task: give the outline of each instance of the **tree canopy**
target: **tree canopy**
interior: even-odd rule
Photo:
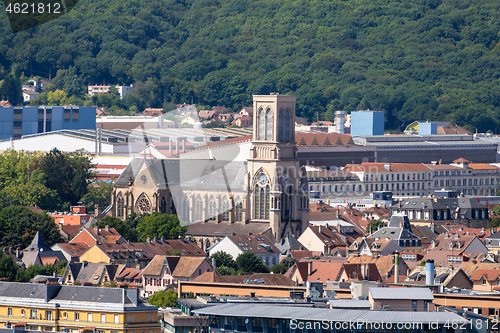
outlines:
[[[32,211],[28,207],[12,206],[3,208],[0,212],[0,246],[18,246],[22,249],[26,248],[30,243],[39,230],[45,241],[49,246],[61,241],[61,237],[57,226],[51,217],[45,213],[39,214]]]
[[[165,291],[159,291],[154,294],[148,298],[148,303],[155,306],[162,307],[177,307],[177,300],[178,296],[177,293],[170,289],[169,289]]]
[[[140,234],[142,242],[149,238],[157,237],[159,238],[163,236],[167,239],[176,239],[180,235],[184,234],[187,228],[185,227],[181,227],[179,219],[177,215],[169,215],[161,213],[152,213],[152,214],[141,216],[141,217],[137,225],[137,229]]]
[[[335,110],[353,110],[368,109],[385,111],[386,129],[399,131],[414,120],[430,120],[450,121],[471,130],[499,132],[500,94],[497,87],[500,79],[500,16],[500,2],[493,0],[476,1],[408,0],[395,1],[331,0],[327,1],[243,0],[177,0],[155,1],[80,0],[77,6],[67,14],[30,30],[12,33],[6,16],[0,22],[0,79],[5,91],[12,91],[12,81],[35,75],[52,79],[51,102],[105,106],[112,112],[127,112],[174,103],[194,102],[201,105],[224,105],[233,110],[251,103],[252,94],[266,94],[276,91],[297,96],[297,114],[308,119],[332,120]],[[85,96],[87,84],[101,83],[134,84],[134,93],[121,100],[112,94],[100,94],[93,100]],[[44,92],[33,104],[48,102],[50,93]],[[60,94],[57,90],[66,91],[67,97]]]
[[[257,255],[252,252],[247,251],[237,257],[236,262],[237,267],[239,273],[245,274],[250,273],[270,273],[268,268]]]

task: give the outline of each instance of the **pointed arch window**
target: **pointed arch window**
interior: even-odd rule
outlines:
[[[125,206],[124,202],[125,202],[123,197],[120,192],[120,194],[117,200],[117,217],[119,218],[123,218],[125,215]]]
[[[140,214],[146,214],[151,213],[151,207],[152,209],[151,202],[148,197],[145,193],[142,193],[139,197],[136,203],[136,211]]]
[[[238,202],[235,207],[235,213],[236,221],[242,221],[243,219],[243,209],[242,202]]]
[[[196,215],[196,220],[198,221],[202,221],[203,219],[203,203],[201,198],[199,196],[196,200],[196,207],[195,211]]]
[[[285,128],[284,141],[287,142],[291,141],[290,134],[290,110],[288,109],[286,110],[285,121],[285,125],[284,123]]]
[[[259,109],[258,118],[258,140],[263,140],[265,139],[265,135],[266,117],[265,112],[263,109]]]
[[[182,216],[184,221],[186,222],[190,222],[190,208],[189,199],[186,197],[183,202],[183,208],[182,212],[183,212]]]
[[[266,114],[266,140],[271,141],[273,140],[273,112],[269,109],[267,109]]]
[[[209,202],[209,217],[208,219],[212,221],[215,221],[217,216],[217,207],[215,199],[212,198]]]
[[[284,138],[284,113],[283,109],[280,109],[279,114],[279,141],[282,142],[283,142]]]
[[[254,198],[255,218],[262,220],[269,220],[270,202],[270,188],[269,184],[265,184],[262,186],[256,185],[254,191]]]
[[[162,196],[160,203],[160,212],[162,213],[166,213],[167,211],[167,205],[166,200],[164,196]]]
[[[230,212],[229,203],[227,199],[224,199],[222,209],[223,211],[222,216],[222,220],[225,221],[229,221],[230,219]]]

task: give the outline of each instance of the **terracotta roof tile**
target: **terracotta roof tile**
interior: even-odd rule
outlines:
[[[204,257],[199,257],[181,256],[173,272],[172,276],[179,278],[190,278],[206,258]]]

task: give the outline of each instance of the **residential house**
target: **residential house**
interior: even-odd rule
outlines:
[[[379,282],[383,280],[375,263],[343,263],[338,282],[339,281],[341,282],[364,281],[375,281]]]
[[[173,287],[177,285],[177,281],[189,281],[205,273],[209,273],[214,271],[214,269],[205,257],[180,256],[174,256],[156,255],[142,271],[142,285],[143,291],[146,296],[152,295],[158,291],[163,290],[169,287]]]
[[[493,269],[480,269],[475,272],[470,279],[473,284],[472,289],[478,291],[486,291],[491,292],[496,291],[500,291],[500,267]]]
[[[238,113],[239,115],[251,118],[253,118],[253,107],[242,107],[242,108]]]
[[[115,282],[119,285],[125,285],[130,288],[135,288],[143,292],[143,283],[142,285],[143,276],[142,274],[144,269],[141,269],[139,265],[138,267],[123,268],[115,277]]]
[[[494,232],[485,238],[484,241],[485,246],[487,247],[489,251],[496,255],[500,254],[500,232]],[[493,229],[493,230],[497,231],[494,229]]]
[[[222,113],[218,115],[217,120],[217,121],[226,125],[230,125],[233,122],[234,118],[232,114],[228,113]]]
[[[69,263],[66,268],[62,278],[62,283],[66,285],[85,285],[100,286],[115,280],[115,278],[125,267],[125,265],[121,265],[100,263],[93,263],[83,262],[81,263]]]
[[[395,240],[388,238],[380,238],[358,237],[348,248],[348,256],[352,255],[356,255],[383,256],[392,254],[396,252],[396,251],[403,252],[402,249]]]
[[[20,258],[26,267],[33,265],[44,265],[49,264],[53,265],[60,261],[64,261],[65,257],[62,252],[53,250],[48,246],[41,235],[40,231],[38,231],[29,246],[20,253],[21,257]]]
[[[142,115],[147,116],[155,117],[158,116],[162,116],[163,114],[163,108],[146,108],[142,113]]]
[[[218,118],[219,112],[215,110],[200,110],[198,113],[198,117],[201,118],[209,120],[216,119]]]
[[[181,119],[181,124],[183,125],[187,125],[194,126],[194,124],[200,121],[197,115],[194,116],[190,115],[186,115],[188,116],[183,116]]]
[[[369,302],[370,300],[372,310],[407,311],[433,311],[434,307],[432,302],[434,299],[432,292],[429,288],[403,288],[370,287],[369,290]]]
[[[436,265],[450,267],[459,267],[464,262],[480,254],[488,254],[488,249],[477,236],[466,234],[453,234],[445,233],[438,236],[432,243],[424,257],[425,260],[432,259],[435,261]]]
[[[384,238],[388,238],[393,240],[404,250],[401,252],[422,252],[423,248],[420,239],[413,233],[411,225],[407,215],[399,213],[396,213],[391,216],[389,224],[387,227],[383,227],[371,234],[368,238],[373,238],[377,239]]]
[[[252,125],[252,118],[245,116],[241,116],[231,122],[231,125],[235,125],[241,127],[248,127]]]
[[[336,228],[328,225],[318,225],[320,226],[309,225],[299,238],[298,241],[302,244],[309,250],[319,252],[322,254],[329,255],[335,253],[336,251],[344,253],[345,257],[345,249],[349,246],[353,239],[349,242],[348,236],[338,232]]]
[[[23,89],[22,93],[24,102],[28,102],[37,98],[39,94],[39,93],[33,90]]]
[[[58,212],[48,213],[54,220],[55,223],[59,225],[73,225],[82,226],[88,222],[93,217],[91,214],[87,214],[85,206],[71,206],[70,212]]]
[[[207,257],[204,251],[197,246],[195,242],[190,242],[179,239],[171,240],[165,240],[164,238],[160,240],[156,239],[140,243],[111,243],[95,244],[80,257],[80,261],[113,263],[118,264],[124,264],[128,267],[134,267],[138,264],[145,266],[157,255],[163,255],[167,254],[172,255]]]
[[[467,275],[463,270],[459,268],[445,267],[434,267],[434,279],[433,284],[437,285],[441,285],[449,289],[453,288],[466,289],[470,289],[473,287],[473,283]],[[402,284],[413,285],[419,285],[417,284],[426,285],[426,276],[427,274],[426,267],[422,266],[416,266],[408,275]]]
[[[465,263],[464,261],[460,267],[466,274],[469,278],[473,276],[478,270],[486,270],[497,269],[499,265],[498,263],[480,262],[475,261],[477,260],[471,260],[466,262]]]
[[[158,308],[145,303],[139,298],[139,294],[136,289],[108,288],[51,284],[19,283],[14,282],[0,282],[0,294],[2,298],[0,305],[0,327],[14,327],[21,325],[35,331],[70,332],[103,332],[126,333],[140,332],[161,333],[161,329],[158,318]]]
[[[458,223],[467,227],[480,228],[485,227],[489,221],[488,208],[483,205],[476,199],[463,197],[457,198],[435,198],[409,198],[404,200],[397,205],[391,207],[391,214],[400,213],[406,214],[411,222],[418,225],[427,225],[431,224],[440,225],[448,223]]]
[[[315,282],[322,282],[325,286],[328,282],[335,281],[340,281],[340,278],[342,270],[343,262],[332,262],[312,260],[304,260],[295,263],[284,275],[299,285],[305,285],[306,281]]]
[[[70,244],[83,243],[89,246],[92,246],[98,243],[107,244],[119,244],[126,243],[126,240],[122,238],[120,234],[114,228],[110,228],[107,226],[104,228],[99,228],[97,225],[92,228],[84,228],[69,242]]]
[[[110,91],[111,85],[89,85],[88,88],[88,94],[91,98],[94,94],[101,93],[109,93]],[[133,85],[127,86],[125,86],[115,85],[116,88],[121,99],[122,99],[128,94],[132,93],[133,91]]]
[[[253,235],[235,235],[227,236],[219,242],[213,245],[209,250],[209,254],[210,256],[218,252],[224,252],[230,254],[235,261],[238,256],[248,251],[252,252],[260,258],[265,265],[271,267],[279,263],[279,260],[281,252],[267,236],[263,235]]]
[[[50,248],[54,251],[60,251],[63,255],[68,263],[74,263],[78,262],[80,257],[91,247],[84,243],[57,243]]]
[[[371,263],[375,264],[380,275],[383,281],[394,275],[395,269],[395,260],[393,255],[377,256],[372,256],[362,255],[360,256],[352,255],[347,258],[346,262],[353,264],[366,264]],[[408,274],[409,268],[405,261],[400,257],[398,271],[399,269],[399,276],[402,277],[406,276]]]

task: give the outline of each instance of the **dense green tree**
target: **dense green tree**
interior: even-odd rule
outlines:
[[[155,306],[162,307],[170,307],[174,308],[177,307],[177,297],[178,299],[177,293],[170,289],[169,289],[165,291],[159,291],[154,294],[148,298],[148,303]]]
[[[97,183],[88,183],[88,192],[81,198],[81,202],[86,206],[88,212],[93,213],[95,208],[95,205],[99,205],[101,209],[104,209],[110,205],[111,201],[111,196],[113,188],[113,184],[103,181],[98,181]]]
[[[37,231],[40,231],[44,239],[49,246],[62,240],[57,226],[51,217],[45,213],[39,214],[34,212],[27,207],[13,206],[3,208],[0,212],[0,246],[9,246],[20,247],[23,249],[27,247],[35,236]]]
[[[66,261],[60,261],[53,265],[32,265],[24,269],[18,269],[16,276],[16,281],[21,282],[30,282],[35,276],[40,275],[51,275],[55,272],[57,274],[66,267],[67,263]]]
[[[215,259],[216,267],[217,268],[221,267],[222,266],[229,268],[237,268],[236,263],[231,255],[225,252],[219,251],[210,256],[209,260]]]
[[[284,274],[288,269],[294,265],[294,263],[298,261],[297,259],[291,257],[287,257],[282,260],[281,261],[279,264],[275,265],[271,268],[271,272],[275,273],[276,274]]]
[[[384,221],[375,220],[370,222],[369,222],[366,228],[366,232],[370,232],[372,233],[379,229],[380,228],[386,226],[386,223],[382,222]]]
[[[12,281],[10,282],[16,281],[16,278],[19,268],[17,265],[10,256],[0,253],[0,277],[1,279],[5,279],[8,281]]]
[[[3,99],[8,100],[13,106],[22,105],[23,99],[22,92],[22,88],[20,80],[11,75],[4,76],[3,82],[0,87],[0,97]]]
[[[139,222],[137,225],[137,229],[140,234],[141,241],[145,241],[149,236],[150,238],[163,236],[167,239],[175,239],[184,234],[186,230],[186,227],[181,227],[180,222],[177,215],[171,215],[160,213],[153,213],[149,215],[145,215],[141,217]]]
[[[115,0],[96,0],[93,6],[81,5],[74,7],[70,13],[26,32],[12,33],[7,20],[0,25],[0,79],[7,74],[20,78],[23,72],[52,78],[54,89],[63,89],[68,93],[67,100],[109,106],[113,113],[141,111],[146,107],[160,107],[165,104],[191,102],[207,105],[225,105],[234,109],[251,104],[251,94],[267,94],[274,91],[297,95],[297,114],[310,120],[331,120],[336,110],[374,109],[384,111],[386,116],[386,129],[397,133],[415,119],[449,121],[473,130],[500,132],[500,95],[497,88],[500,75],[500,19],[495,15],[500,9],[500,2],[492,0],[481,1],[481,7],[471,0],[463,1],[416,0],[410,2],[374,0],[370,2],[354,0],[324,2],[313,0],[309,2],[276,0],[268,3],[224,0],[213,2],[205,0],[125,3]],[[134,92],[121,101],[110,94],[100,94],[94,102],[85,95],[85,84],[135,84]],[[44,92],[34,103],[46,103],[48,93]],[[103,25],[109,28],[102,30],[95,27]],[[99,8],[99,15],[95,15],[95,8]]]
[[[496,216],[492,217],[491,217],[489,222],[487,226],[487,228],[491,229],[500,227],[500,217]]]
[[[255,254],[253,252],[247,251],[237,257],[236,262],[237,267],[239,272],[244,274],[251,273],[268,273],[269,271],[268,267],[264,264],[260,258]]]
[[[130,225],[130,221],[123,221],[117,217],[106,216],[97,223],[100,228],[108,227],[113,228],[126,240],[132,242],[137,242],[139,239],[139,234],[134,225]]]
[[[88,184],[89,180],[92,176],[91,170],[92,166],[89,157],[82,152],[78,151],[70,154],[61,152],[55,148],[40,159],[40,169],[46,176],[46,186],[55,191],[68,210],[70,205],[75,205],[88,193]]]

